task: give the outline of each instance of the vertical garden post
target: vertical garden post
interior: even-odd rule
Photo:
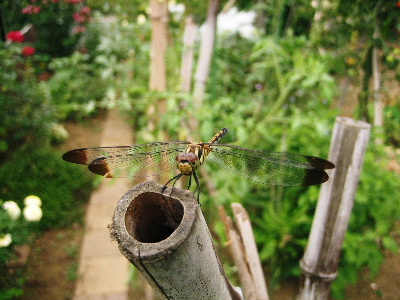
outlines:
[[[304,255],[300,263],[303,273],[304,281],[298,300],[319,300],[328,299],[331,285],[337,274],[339,259],[343,241],[350,217],[361,170],[370,130],[370,124],[348,118],[337,117],[332,138],[329,158],[337,167],[330,171],[330,180],[322,186],[308,244]]]

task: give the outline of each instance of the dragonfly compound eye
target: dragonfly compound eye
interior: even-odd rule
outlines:
[[[195,164],[198,159],[198,158],[194,153],[190,152],[188,153],[181,153],[176,157],[176,161],[180,162],[185,161],[189,162],[191,164]]]

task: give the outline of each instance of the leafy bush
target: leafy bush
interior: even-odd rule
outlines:
[[[384,126],[385,134],[387,141],[391,144],[396,147],[400,147],[400,103],[399,103],[392,106],[385,107],[385,121]]]
[[[27,141],[36,142],[42,141],[48,138],[51,125],[54,120],[54,109],[50,102],[48,91],[44,83],[38,83],[29,64],[29,61],[23,58],[20,53],[21,49],[20,45],[11,44],[8,48],[3,43],[0,46],[0,117],[0,155],[4,155],[5,151],[14,149]]]
[[[28,146],[15,153],[12,158],[5,163],[0,169],[0,180],[1,184],[0,193],[0,199],[12,199],[16,201],[25,195],[34,194],[38,196],[42,199],[43,218],[38,225],[41,230],[57,227],[64,227],[70,225],[75,222],[82,222],[83,209],[82,204],[86,201],[91,190],[91,182],[86,171],[73,164],[65,163],[61,158],[61,154],[47,148],[32,146]]]
[[[76,119],[95,113],[99,106],[99,102],[103,99],[108,85],[100,76],[98,66],[94,65],[89,62],[91,56],[77,52],[68,57],[54,59],[50,65],[50,67],[55,73],[47,83],[48,83],[53,101],[57,108],[57,116],[60,120],[69,117]]]

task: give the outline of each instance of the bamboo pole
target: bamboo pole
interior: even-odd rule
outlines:
[[[231,205],[235,221],[235,226],[233,223],[232,219],[226,215],[224,208],[220,206],[220,216],[225,225],[226,232],[229,239],[229,244],[233,257],[235,263],[238,269],[238,273],[243,290],[244,295],[246,300],[269,300],[266,284],[252,228],[249,215],[243,206],[238,203],[232,203]]]
[[[206,87],[206,82],[208,78],[214,46],[214,42],[216,33],[217,19],[218,12],[220,5],[220,0],[209,0],[209,3],[207,15],[207,19],[204,26],[204,31],[202,35],[202,40],[201,44],[199,57],[197,71],[195,77],[196,80],[194,88],[194,105],[196,110],[200,109],[202,105],[204,98]]]
[[[192,75],[194,56],[194,45],[196,38],[198,30],[198,25],[194,21],[192,16],[188,16],[185,21],[185,28],[183,40],[183,50],[181,70],[180,75],[181,73],[181,92],[189,93],[191,89],[192,79]]]
[[[383,133],[383,104],[381,92],[381,87],[382,83],[381,80],[380,61],[379,48],[375,45],[372,51],[372,70],[373,86],[374,108],[374,123],[375,131],[377,134],[377,138],[375,138],[375,143],[382,145],[383,143],[382,135]],[[380,36],[378,24],[375,24],[374,33],[374,39],[378,40]]]
[[[155,182],[147,181],[135,186],[124,195],[120,200],[115,211],[111,231],[112,236],[118,241],[120,251],[134,264],[163,299],[186,300],[243,300],[240,289],[233,287],[229,282],[215,252],[211,237],[198,203],[191,192],[174,188],[168,188],[161,194],[163,186]]]
[[[298,300],[323,300],[329,298],[331,284],[337,276],[339,259],[345,234],[348,226],[360,175],[370,130],[370,124],[348,118],[337,117],[332,138],[329,159],[336,165],[336,169],[330,170],[330,180],[322,185],[308,244],[304,255],[300,263],[303,274],[303,283]]]

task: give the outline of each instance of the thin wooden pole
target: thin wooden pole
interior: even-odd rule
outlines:
[[[303,273],[303,285],[298,300],[324,300],[329,298],[331,284],[337,276],[338,265],[343,242],[350,218],[368,139],[370,130],[370,124],[348,118],[337,117],[332,138],[329,159],[336,165],[336,169],[330,170],[330,180],[322,185],[308,244],[304,255],[300,263]]]
[[[241,240],[243,244],[244,255],[247,263],[247,266],[250,272],[255,289],[256,300],[269,300],[266,283],[260,259],[258,252],[252,227],[248,213],[242,205],[238,203],[232,203],[231,205],[235,220],[236,225],[240,234]]]
[[[115,212],[111,229],[112,236],[118,241],[120,251],[134,264],[163,299],[186,300],[243,300],[240,291],[229,283],[213,246],[212,239],[197,201],[193,196],[192,192],[174,188],[168,188],[162,193],[163,186],[154,182],[148,181],[137,185],[127,192],[120,200]]]
[[[195,77],[196,80],[194,88],[194,106],[196,110],[200,109],[202,105],[204,98],[206,87],[206,82],[208,78],[214,46],[215,34],[216,36],[217,17],[220,5],[220,0],[209,0],[209,5],[207,14],[207,18],[206,22],[204,26],[204,31],[202,35],[202,39],[199,56],[197,71]]]
[[[197,35],[198,29],[198,25],[194,21],[192,16],[188,16],[185,21],[185,28],[183,42],[183,50],[181,70],[180,75],[181,73],[181,92],[189,93],[191,89],[192,79],[192,75],[194,56],[194,46]]]

